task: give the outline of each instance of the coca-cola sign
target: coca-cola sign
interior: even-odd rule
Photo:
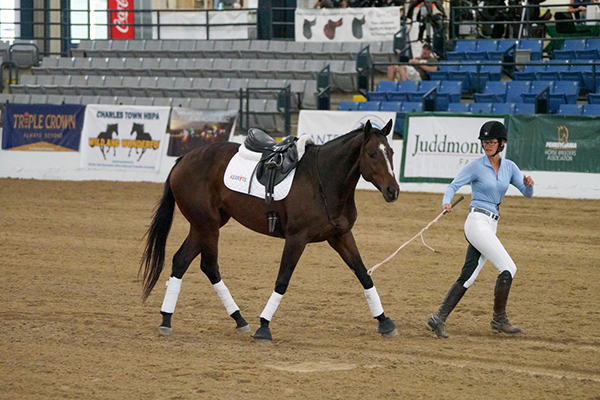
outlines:
[[[133,25],[134,20],[133,5],[133,0],[108,0],[108,9],[110,10],[109,29],[109,37],[112,39],[134,39],[134,29]]]

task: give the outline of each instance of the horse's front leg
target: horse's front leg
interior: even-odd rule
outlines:
[[[328,239],[330,246],[339,253],[342,258],[353,271],[359,280],[363,287],[365,296],[369,307],[373,317],[379,321],[378,332],[385,337],[394,337],[397,333],[396,326],[390,318],[385,316],[383,308],[377,291],[370,276],[368,275],[367,270],[361,258],[352,233],[351,231]]]
[[[273,339],[270,331],[269,324],[274,314],[278,307],[283,296],[287,290],[291,277],[298,262],[306,246],[307,240],[303,237],[287,237],[285,243],[279,271],[274,291],[269,299],[267,304],[260,316],[260,327],[253,336],[256,341],[269,341]]]

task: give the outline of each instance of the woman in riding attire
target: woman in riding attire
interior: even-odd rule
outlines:
[[[445,328],[445,320],[475,280],[486,261],[490,260],[499,271],[494,294],[494,310],[490,328],[496,333],[516,334],[522,331],[510,323],[506,315],[505,309],[512,281],[516,271],[516,266],[496,235],[499,213],[498,208],[511,183],[526,197],[532,198],[534,182],[531,177],[523,175],[515,163],[507,159],[502,158],[499,154],[504,148],[507,138],[506,128],[501,122],[489,121],[482,126],[479,137],[486,155],[470,162],[465,166],[448,187],[443,197],[442,208],[448,212],[452,212],[451,201],[458,188],[470,183],[472,188],[470,211],[465,223],[464,230],[465,236],[469,244],[464,265],[460,276],[450,289],[436,313],[427,320],[426,327],[436,334],[438,338],[448,338]]]

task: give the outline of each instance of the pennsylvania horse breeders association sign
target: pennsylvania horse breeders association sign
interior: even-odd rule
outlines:
[[[169,117],[170,107],[135,106],[97,105],[87,105],[85,113],[85,118],[82,134],[80,167],[85,168],[96,168],[159,171],[161,155],[164,151],[166,130]]]

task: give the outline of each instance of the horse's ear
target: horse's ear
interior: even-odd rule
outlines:
[[[386,125],[381,131],[381,133],[385,136],[386,136],[391,132],[392,126],[392,120],[390,119],[388,123]]]
[[[364,136],[365,141],[369,138],[372,132],[372,126],[370,120],[369,121],[368,119],[363,128]]]

